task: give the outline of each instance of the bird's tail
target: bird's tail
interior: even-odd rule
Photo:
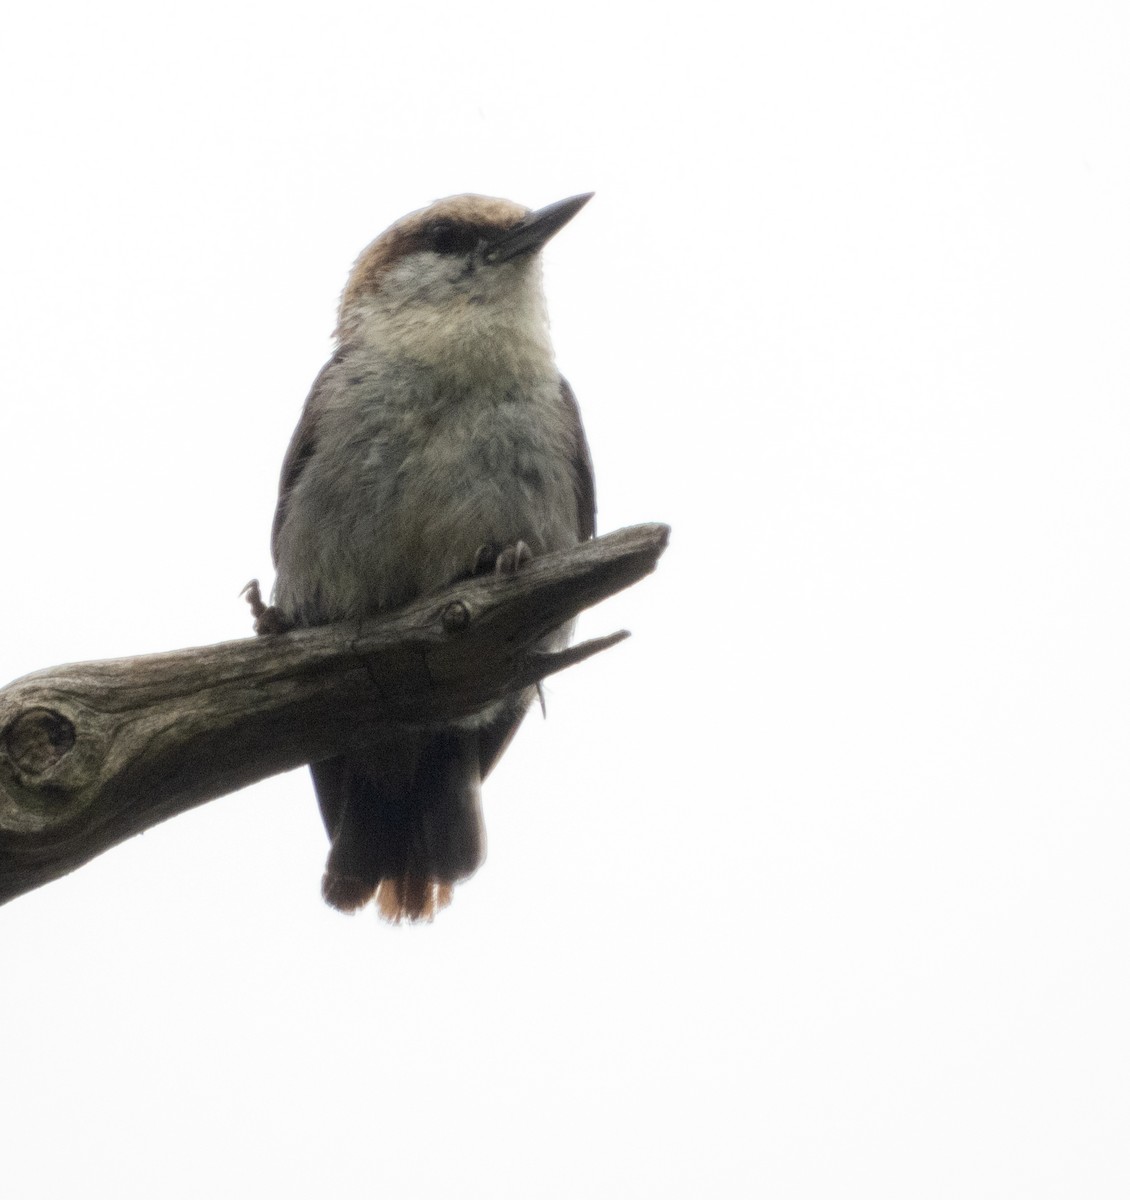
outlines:
[[[332,843],[321,888],[326,902],[343,911],[354,911],[375,897],[380,914],[389,921],[429,920],[450,901],[453,883],[473,873],[483,859],[485,843],[480,804],[480,760],[477,734],[456,729],[400,736],[366,751],[313,764],[311,769],[324,820]]]

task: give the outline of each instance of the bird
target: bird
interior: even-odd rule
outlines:
[[[276,575],[270,610],[275,629],[311,626],[385,612],[471,575],[518,571],[530,557],[575,546],[595,535],[596,508],[592,461],[575,395],[558,368],[550,341],[540,251],[592,198],[587,192],[534,210],[508,200],[473,194],[449,196],[394,222],[359,254],[341,295],[332,356],[313,384],[283,461],[271,541]],[[388,922],[431,920],[452,898],[453,886],[476,871],[486,853],[480,785],[509,743],[536,694],[532,688],[507,697],[472,717],[433,728],[376,732],[366,746],[311,765],[314,788],[330,844],[321,895],[331,907],[353,913],[372,902]],[[549,635],[541,648],[558,650],[569,642],[568,625]]]

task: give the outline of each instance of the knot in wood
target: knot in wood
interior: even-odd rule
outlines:
[[[467,605],[462,601],[457,600],[449,604],[444,610],[442,616],[442,623],[445,631],[450,633],[465,629],[470,622],[471,615]]]
[[[76,738],[74,726],[66,717],[51,709],[36,706],[20,714],[8,727],[4,734],[4,742],[8,755],[19,770],[26,775],[34,776],[43,774],[56,765],[74,746]]]

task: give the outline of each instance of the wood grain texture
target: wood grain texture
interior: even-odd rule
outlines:
[[[534,650],[540,638],[584,609],[650,574],[667,543],[668,527],[651,524],[631,527],[532,562],[514,576],[472,579],[380,617],[146,656],[61,666],[34,673],[0,690],[0,903],[68,873],[105,850],[155,824],[251,783],[363,743],[377,725],[427,725],[470,714],[501,697],[588,657],[627,636],[622,632],[546,656]]]

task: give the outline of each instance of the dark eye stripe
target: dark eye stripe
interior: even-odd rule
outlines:
[[[451,255],[469,253],[475,249],[480,239],[478,232],[473,226],[451,222],[438,222],[429,228],[427,241],[431,249],[440,254]]]

